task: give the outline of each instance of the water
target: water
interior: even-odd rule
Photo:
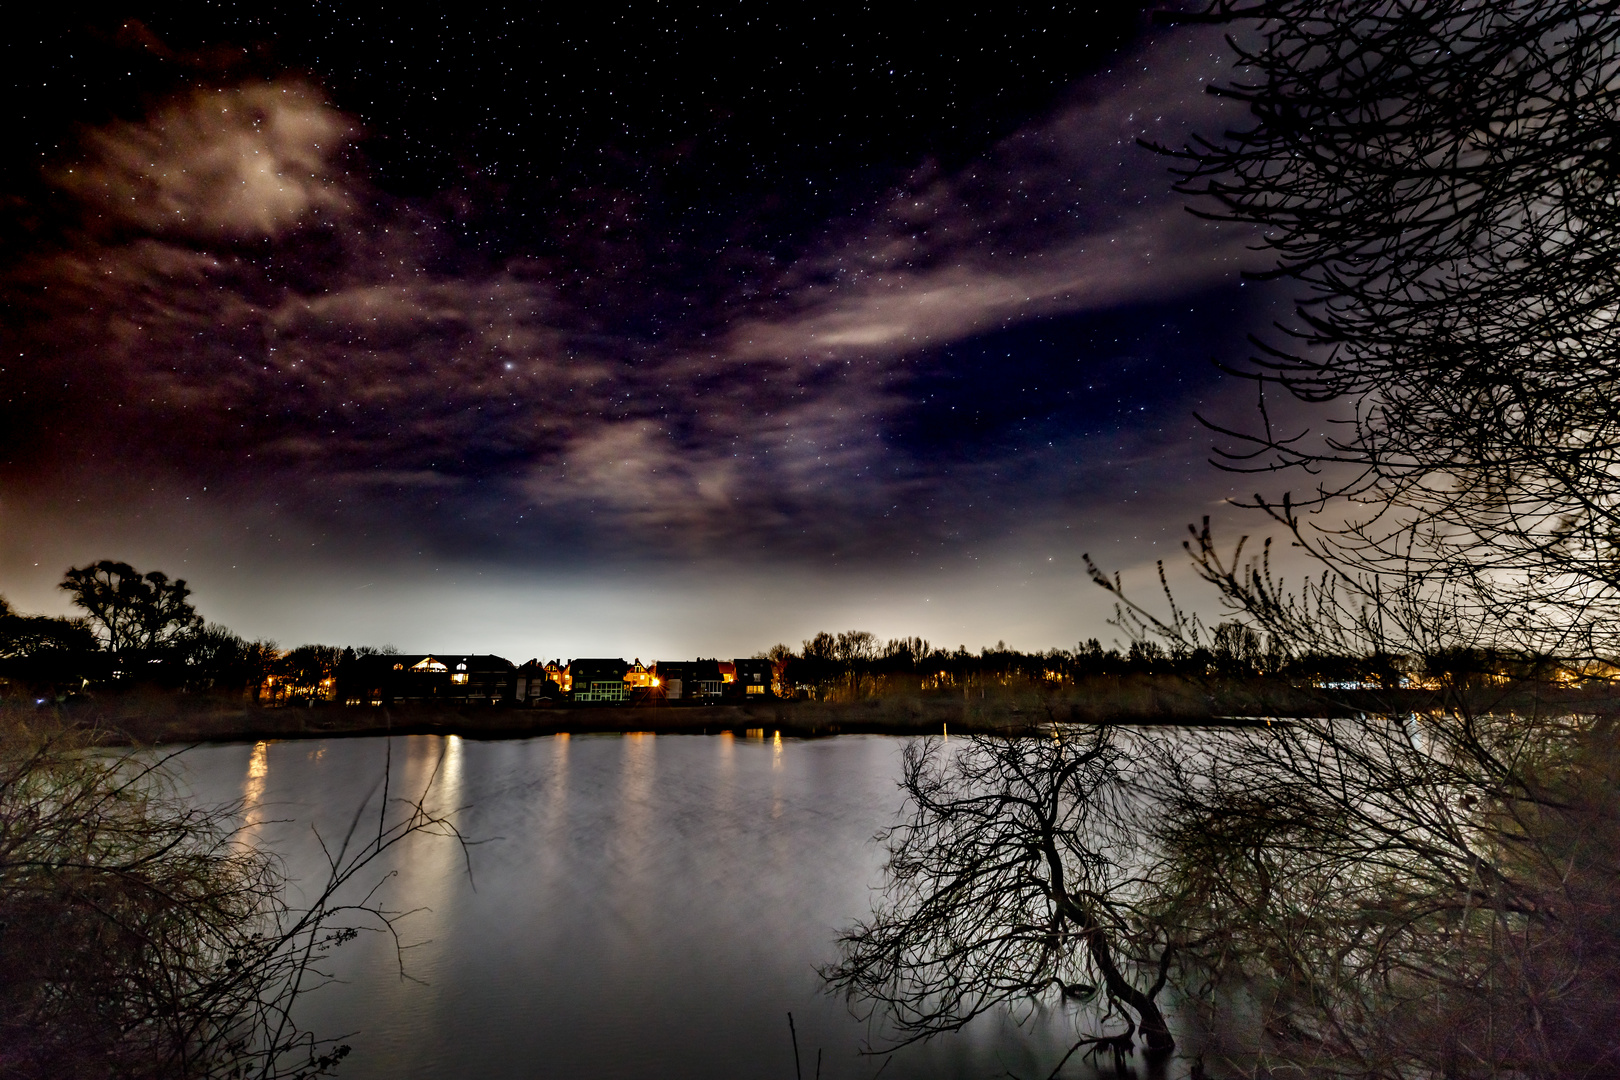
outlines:
[[[185,780],[200,799],[245,801],[255,837],[282,853],[300,886],[319,887],[325,877],[316,835],[339,837],[391,761],[390,786],[446,811],[471,840],[471,876],[461,847],[441,837],[416,836],[365,880],[368,886],[394,870],[382,896],[393,909],[421,908],[403,920],[405,979],[390,938],[368,934],[336,951],[328,966],[342,980],[305,998],[302,1020],[320,1034],[343,1035],[356,1049],[339,1074],[349,1080],[468,1077],[715,1078],[796,1076],[787,1015],[795,1017],[803,1078],[823,1078],[1045,1076],[1062,1053],[1063,1017],[1019,1029],[1008,1016],[984,1017],[962,1033],[885,1057],[859,1053],[879,1035],[824,992],[815,966],[836,959],[836,930],[869,913],[884,853],[871,839],[901,811],[899,738],[853,736],[806,741],[709,736],[577,736],[489,742],[430,736],[214,746],[190,750],[181,759]]]

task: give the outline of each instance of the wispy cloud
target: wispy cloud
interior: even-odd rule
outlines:
[[[1206,30],[1167,35],[1077,89],[1070,104],[1005,140],[981,161],[952,176],[921,167],[912,185],[894,194],[876,220],[847,223],[840,238],[792,268],[785,288],[791,311],[766,313],[733,326],[725,347],[736,358],[886,357],[922,350],[1030,318],[1105,308],[1149,298],[1161,299],[1235,278],[1253,236],[1244,229],[1213,229],[1185,215],[1180,198],[1170,192],[1166,165],[1140,149],[1138,139],[1176,145],[1193,129],[1214,130],[1231,120],[1231,105],[1202,92],[1220,65],[1221,38]]]

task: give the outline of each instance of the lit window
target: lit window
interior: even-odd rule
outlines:
[[[454,684],[467,684],[469,677],[466,673],[456,673],[451,676],[451,682]]]

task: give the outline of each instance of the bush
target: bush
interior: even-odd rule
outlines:
[[[284,902],[284,878],[276,857],[243,841],[235,807],[198,808],[178,793],[166,768],[167,758],[101,751],[84,734],[28,724],[15,715],[0,717],[0,1074],[15,1078],[52,1077],[90,1078],[307,1077],[327,1073],[350,1049],[321,1042],[290,1021],[291,1004],[299,994],[324,981],[314,961],[359,931],[334,921],[340,913],[383,930],[392,918],[368,899],[356,906],[338,903],[340,889],[394,843],[415,831],[454,831],[415,802],[396,800],[404,809],[356,847],[348,840],[331,850],[331,875],[325,890],[308,909],[292,909]]]

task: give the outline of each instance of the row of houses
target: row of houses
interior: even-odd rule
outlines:
[[[651,704],[664,703],[701,704],[775,696],[775,665],[763,659],[664,661],[649,665],[617,658],[586,658],[542,663],[536,658],[517,666],[499,656],[484,654],[372,654],[360,656],[348,653],[339,665],[328,698],[349,705],[388,705],[407,702],[432,702],[461,705]]]

